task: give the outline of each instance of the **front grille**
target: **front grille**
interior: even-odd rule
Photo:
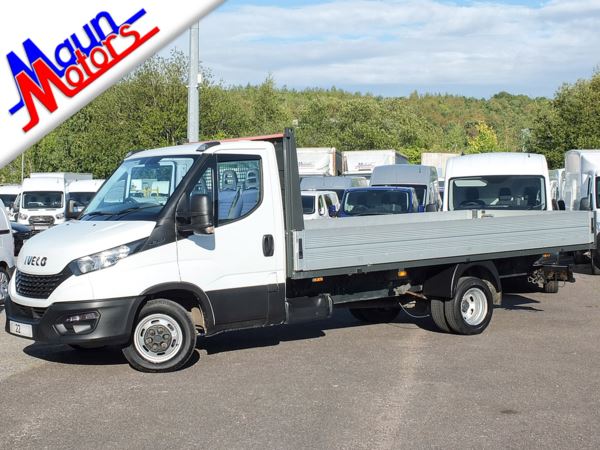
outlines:
[[[35,225],[42,226],[49,226],[53,225],[55,221],[54,217],[50,216],[31,216],[29,219],[29,224],[35,226]]]
[[[67,267],[63,272],[55,275],[32,275],[16,270],[16,290],[18,294],[31,298],[47,299],[58,286],[67,278],[72,274]]]
[[[11,310],[12,314],[16,317],[30,319],[41,319],[46,312],[47,308],[43,308],[31,307],[17,304],[13,302],[11,304]]]

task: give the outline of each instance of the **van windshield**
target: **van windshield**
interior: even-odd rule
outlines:
[[[23,209],[55,209],[63,207],[63,193],[59,191],[29,191],[23,193]]]
[[[155,220],[160,212],[195,161],[196,156],[160,156],[126,160],[121,165],[103,185],[83,213],[81,220]]]
[[[543,176],[518,176],[488,176],[455,178],[450,181],[446,194],[449,195],[449,210],[478,209],[527,210],[547,210],[546,199],[545,182]]]
[[[6,207],[10,207],[14,202],[17,196],[16,194],[2,194],[1,193],[0,198],[5,206]]]
[[[375,189],[371,190],[346,191],[342,207],[343,215],[352,216],[379,215],[398,214],[412,212],[412,207],[411,197],[408,191],[404,191],[391,189]]]

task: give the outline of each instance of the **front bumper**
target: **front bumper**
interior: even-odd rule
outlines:
[[[109,345],[122,345],[129,342],[135,317],[142,301],[143,297],[131,297],[129,298],[73,302],[53,303],[47,308],[34,308],[20,305],[7,298],[5,305],[6,313],[5,330],[10,333],[10,321],[31,325],[33,334],[31,340],[52,344],[86,344]],[[66,317],[87,312],[98,312],[99,317],[91,330],[81,334],[62,334],[58,331],[65,328],[60,326]]]

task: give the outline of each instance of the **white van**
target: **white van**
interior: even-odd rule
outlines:
[[[66,195],[69,184],[77,180],[92,179],[92,174],[65,173],[61,172],[59,173],[32,173],[29,178],[23,180],[22,190],[18,206],[15,205],[18,209],[17,219],[18,223],[31,226],[34,231],[39,231],[44,230],[56,224],[64,223],[66,211],[67,201]]]
[[[440,210],[442,206],[442,200],[440,196],[439,184],[437,171],[435,167],[419,165],[400,164],[396,165],[377,166],[373,171],[370,183],[371,186],[397,186],[414,188],[417,195],[419,206],[419,212],[431,212]]]
[[[551,195],[553,202],[553,209],[560,209],[558,206],[558,201],[562,199],[565,182],[565,170],[564,168],[549,170],[550,187]]]
[[[600,150],[571,150],[565,153],[565,165],[564,184],[560,203],[565,209],[570,211],[579,210],[592,210],[594,214],[595,233],[597,241],[600,234],[600,225],[598,224],[600,205]],[[591,251],[592,272],[595,274],[600,274],[600,253],[597,249]]]
[[[485,153],[464,156],[448,159],[446,169],[446,189],[444,197],[444,211],[472,209],[495,210],[552,210],[548,169],[544,155],[524,153]]]
[[[0,185],[0,200],[2,201],[7,212],[10,220],[15,220],[13,206],[14,203],[21,191],[21,185],[15,184],[9,185]]]
[[[301,191],[301,195],[304,220],[327,219],[335,216],[335,213],[340,209],[340,202],[336,193],[332,191]]]
[[[83,211],[93,198],[100,187],[101,187],[105,180],[101,179],[97,179],[95,180],[78,180],[73,182],[68,185],[68,198],[67,202],[73,202],[71,209],[75,215]]]
[[[11,226],[4,204],[0,199],[0,304],[4,304],[5,301],[8,295],[8,288],[11,275],[14,269],[14,243]]]

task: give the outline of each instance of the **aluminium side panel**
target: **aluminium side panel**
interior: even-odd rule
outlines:
[[[591,213],[586,211],[574,212],[520,212],[516,211],[487,214],[474,211],[454,211],[428,214],[410,214],[398,216],[386,216],[346,218],[307,224],[305,230],[294,234],[294,267],[296,271],[316,271],[358,266],[369,266],[416,261],[431,260],[433,265],[438,260],[475,255],[489,254],[509,256],[529,250],[534,254],[541,249],[560,248],[589,245],[594,242]]]

